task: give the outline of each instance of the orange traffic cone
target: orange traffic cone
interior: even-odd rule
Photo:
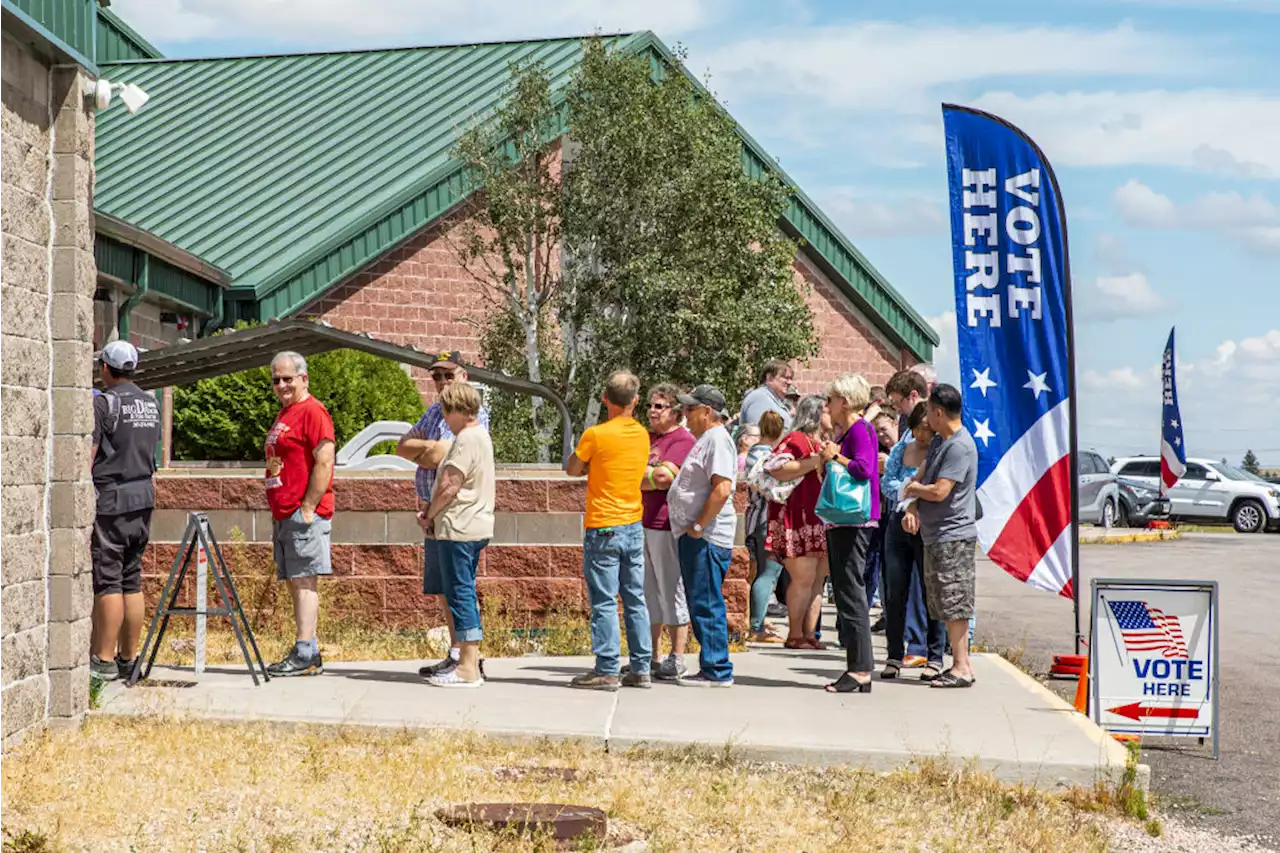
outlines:
[[[1085,656],[1078,680],[1074,701],[1074,706],[1076,710],[1087,716],[1089,712],[1089,674],[1088,657]]]

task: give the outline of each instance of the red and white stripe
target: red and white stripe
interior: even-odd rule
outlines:
[[[1187,466],[1179,459],[1175,450],[1167,440],[1162,440],[1161,457],[1161,473],[1162,481],[1166,489],[1173,487],[1185,472]]]
[[[1148,607],[1148,613],[1156,628],[1146,629],[1121,630],[1126,649],[1132,652],[1158,652],[1165,658],[1189,658],[1186,642],[1181,630],[1179,618],[1175,615],[1169,615],[1156,608]]]
[[[1004,455],[977,493],[983,515],[977,524],[979,542],[990,559],[1020,581],[1071,598],[1071,543],[1075,532],[1072,521],[1070,469],[1069,400],[1064,399],[1027,430]]]

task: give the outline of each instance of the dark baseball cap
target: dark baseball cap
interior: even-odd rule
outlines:
[[[428,369],[433,369],[437,367],[446,366],[461,367],[460,355],[457,349],[444,349],[438,353],[435,360]]]
[[[691,406],[708,406],[722,418],[728,418],[724,394],[717,388],[709,384],[703,384],[696,387],[687,394],[678,394],[677,399],[682,405]]]

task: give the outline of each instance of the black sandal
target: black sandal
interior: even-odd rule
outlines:
[[[950,668],[929,682],[932,688],[968,688],[973,686],[975,679],[956,675]]]
[[[898,678],[902,668],[898,663],[887,663],[879,676],[881,680],[890,680]]]
[[[836,681],[825,686],[824,690],[829,693],[849,693],[853,692],[870,693],[872,688],[872,683],[870,679],[865,682],[860,681],[850,673],[846,672]]]

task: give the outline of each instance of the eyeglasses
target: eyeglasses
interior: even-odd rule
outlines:
[[[451,371],[447,372],[443,371],[433,371],[431,374],[431,378],[435,381],[440,382],[453,380],[457,374]]]
[[[665,410],[673,408],[670,404],[656,403],[648,403],[648,410]]]
[[[272,376],[272,385],[285,384],[290,384],[298,377],[297,376]]]

